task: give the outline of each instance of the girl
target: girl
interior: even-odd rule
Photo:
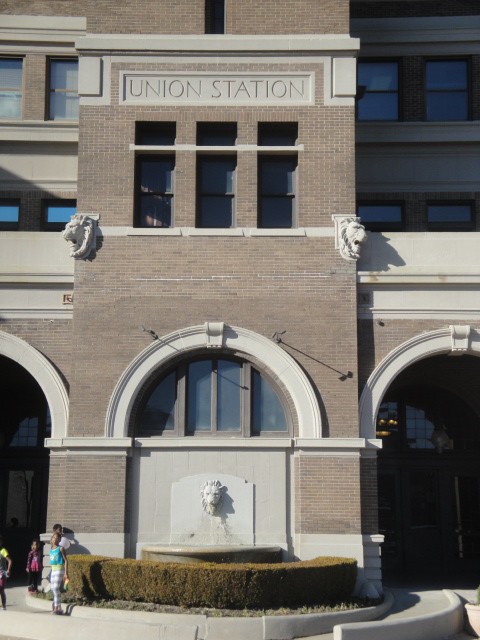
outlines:
[[[61,608],[61,597],[60,593],[64,580],[68,580],[68,563],[64,548],[60,546],[61,537],[59,533],[54,533],[51,538],[50,562],[51,570],[50,582],[53,595],[53,614],[61,615],[63,612]]]
[[[26,571],[29,575],[28,588],[28,592],[38,593],[38,580],[41,575],[42,569],[42,555],[40,549],[40,543],[37,538],[32,541],[31,549],[28,555]]]
[[[4,547],[4,542],[2,537],[0,537],[0,596],[3,610],[6,610],[6,597],[5,593],[6,579],[10,577],[12,562],[11,558],[8,551]]]

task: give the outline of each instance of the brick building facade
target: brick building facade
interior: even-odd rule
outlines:
[[[479,437],[465,426],[461,440],[446,417],[433,418],[422,394],[414,410],[423,412],[424,439],[417,435],[395,448],[405,406],[414,406],[404,391],[428,378],[456,390],[466,422],[480,411],[473,391],[477,379],[475,245],[478,215],[478,46],[467,24],[479,24],[475,7],[453,17],[446,10],[452,3],[335,1],[3,2],[0,39],[0,360],[3,392],[10,398],[2,445],[5,464],[0,526],[19,518],[21,536],[43,533],[59,520],[73,530],[85,552],[138,557],[146,545],[205,544],[279,545],[285,558],[309,558],[320,554],[354,556],[359,561],[359,590],[381,591],[380,546],[385,536],[387,569],[409,568],[414,528],[425,526],[401,517],[415,501],[399,502],[395,496],[454,481],[457,504],[446,489],[426,506],[444,550],[457,524],[434,502],[447,496],[459,512],[459,493],[468,494],[473,531],[479,506],[478,474],[458,475],[465,449],[475,450]],[[468,85],[453,88],[457,102],[468,92],[467,118],[440,128],[439,122],[423,122],[429,98],[424,61],[452,55],[468,71]],[[211,536],[218,522],[201,510],[200,490],[206,480],[223,484],[222,531]],[[446,216],[460,216],[451,229],[430,227],[430,206],[453,203]],[[455,445],[435,450],[433,434],[442,423]],[[368,116],[381,103],[396,101],[396,118]],[[68,246],[60,231],[74,214]],[[390,430],[378,427],[385,411],[393,421]],[[444,353],[466,353],[463,359],[448,359]],[[182,494],[184,482],[192,482],[192,494]],[[446,566],[454,562],[447,551],[441,551]],[[423,5],[424,13],[412,14],[412,5]],[[419,469],[427,466],[431,474],[422,480]]]

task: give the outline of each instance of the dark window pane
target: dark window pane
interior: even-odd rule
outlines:
[[[140,425],[141,432],[145,435],[152,435],[159,434],[165,430],[174,430],[174,414],[176,398],[176,384],[177,384],[175,372],[173,372],[164,378],[152,393],[142,413]]]
[[[191,363],[188,367],[187,390],[187,430],[190,432],[211,430],[211,399],[212,377],[212,362],[208,360]]]
[[[426,63],[426,81],[428,90],[466,90],[468,86],[467,61],[463,60],[451,60],[449,61],[443,60],[441,61],[430,61]]]
[[[379,63],[371,62],[360,62],[358,66],[358,84],[366,87],[367,91],[381,92],[386,91],[398,91],[398,66],[396,62],[383,62]]]
[[[389,222],[401,222],[401,207],[394,205],[386,205],[370,206],[359,206],[358,211],[362,221],[369,222],[380,222],[384,221]]]
[[[200,201],[199,222],[200,227],[209,228],[228,228],[232,227],[233,211],[233,200],[231,196],[203,196]]]
[[[241,413],[240,407],[241,395],[240,379],[241,369],[241,364],[230,361],[219,360],[217,366],[217,431],[236,431],[240,430]]]
[[[387,120],[398,120],[399,116],[398,105],[398,64],[395,62],[360,62],[358,66],[358,84],[363,90],[363,96],[357,100],[357,119],[362,121]]]
[[[363,121],[398,120],[398,95],[387,93],[366,93],[362,99],[358,101],[358,107],[357,109],[358,119]]]
[[[217,161],[203,160],[201,170],[202,175],[201,184],[201,189],[203,194],[225,194],[233,192],[233,179],[235,167],[235,160],[219,160]]]
[[[172,196],[152,195],[147,196],[142,196],[140,204],[141,208],[141,226],[148,227],[171,227],[171,220]]]
[[[205,33],[220,34],[225,33],[225,0],[205,0]]]
[[[261,194],[276,195],[292,194],[294,190],[293,187],[293,179],[295,168],[294,162],[290,161],[271,161],[273,162],[263,161],[261,167]]]
[[[281,198],[277,197],[262,197],[260,202],[261,208],[261,213],[260,226],[263,228],[291,228],[293,224],[293,198],[289,197],[285,197]]]
[[[176,129],[176,123],[137,123],[136,140],[136,144],[141,145],[150,145],[154,146],[171,145],[175,145]]]
[[[439,60],[426,62],[427,108],[427,121],[460,121],[467,120],[469,108],[468,101],[468,65],[466,60]]]
[[[152,159],[150,160],[142,160],[141,165],[140,188],[142,193],[172,193],[172,176],[174,165],[173,159]]]
[[[232,146],[236,145],[237,133],[237,123],[197,123],[197,145],[214,146]]]
[[[472,219],[472,209],[470,205],[451,204],[453,205],[429,205],[427,210],[428,223],[470,223]]]
[[[258,144],[264,146],[292,146],[296,145],[298,136],[298,123],[259,123],[258,140]]]
[[[271,431],[275,432],[288,430],[287,424],[283,408],[275,392],[268,382],[254,369],[252,375],[252,430],[257,433],[264,431]]]
[[[430,121],[462,121],[468,119],[468,97],[466,92],[455,92],[451,93],[444,91],[437,92],[428,94],[427,101],[427,119]]]

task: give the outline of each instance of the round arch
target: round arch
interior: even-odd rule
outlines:
[[[38,383],[46,397],[50,412],[52,424],[52,438],[61,438],[66,436],[68,419],[69,407],[68,393],[60,376],[50,361],[36,349],[23,340],[5,332],[0,332],[0,354],[16,362],[29,372]]]
[[[214,323],[207,323],[174,332],[156,340],[145,349],[134,359],[121,376],[114,390],[107,410],[106,423],[106,437],[122,438],[127,436],[131,410],[138,392],[154,371],[180,354],[186,354],[209,346],[209,326],[221,327],[219,344],[217,339],[214,346],[210,345],[213,349],[218,346],[254,357],[267,364],[269,371],[289,390],[295,407],[299,425],[299,435],[303,438],[319,438],[322,434],[321,414],[315,393],[306,375],[294,359],[274,342],[250,330]]]
[[[368,379],[361,396],[359,406],[360,434],[362,438],[375,438],[375,420],[383,397],[388,388],[399,373],[415,362],[431,356],[453,352],[457,354],[466,353],[480,356],[480,336],[476,333],[470,333],[470,326],[457,327],[451,326],[445,328],[420,334],[403,343],[389,353],[377,366]],[[462,334],[460,338],[456,338],[458,333]]]

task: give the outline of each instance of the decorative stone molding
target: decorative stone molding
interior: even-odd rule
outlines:
[[[469,343],[471,327],[468,325],[450,325],[452,347],[451,348],[451,355],[461,355],[467,352],[469,348]]]
[[[205,324],[206,342],[207,348],[221,348],[223,345],[224,322],[206,322]]]
[[[69,403],[68,394],[62,379],[56,369],[39,351],[23,340],[7,333],[0,332],[0,354],[16,362],[29,372],[37,381],[46,397],[50,412],[52,424],[52,437],[61,438],[66,436],[69,410]]]
[[[80,214],[78,213],[71,217],[71,221],[67,224],[63,233],[63,238],[70,244],[70,256],[76,259],[86,259],[95,246],[95,237],[99,216],[96,214]]]
[[[359,405],[360,427],[360,436],[366,438],[375,438],[375,422],[380,404],[385,393],[395,378],[405,369],[412,364],[422,359],[440,354],[453,354],[452,332],[450,326],[440,329],[420,334],[403,343],[390,352],[378,365],[368,379],[361,396]],[[480,357],[480,334],[475,331],[471,331],[468,338],[468,348],[460,352]],[[465,345],[463,337],[461,345]]]
[[[305,438],[322,438],[322,422],[320,409],[314,389],[300,366],[285,350],[271,340],[252,331],[239,327],[225,325],[223,335],[223,348],[227,351],[232,350],[237,354],[244,354],[255,357],[258,361],[263,362],[271,375],[289,391],[298,422],[299,436]],[[106,437],[122,438],[127,436],[131,412],[135,399],[143,385],[160,366],[167,366],[174,359],[205,348],[205,323],[175,331],[152,342],[131,362],[119,379],[111,397],[106,416]]]
[[[202,506],[205,512],[211,515],[216,515],[220,507],[225,489],[219,480],[208,480],[204,482],[201,491],[201,496]]]
[[[361,248],[362,244],[366,242],[367,236],[364,226],[360,222],[360,218],[352,216],[347,216],[335,214],[332,216],[335,226],[335,248],[339,250],[341,257],[348,261],[356,261],[360,258]]]

